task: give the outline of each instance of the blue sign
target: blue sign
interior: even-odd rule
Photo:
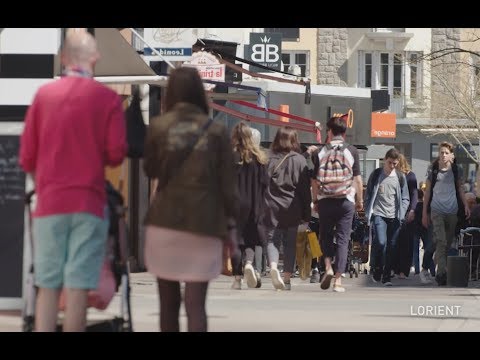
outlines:
[[[191,56],[192,54],[192,48],[154,48],[163,56]],[[144,55],[158,55],[150,48],[145,46],[144,51]]]

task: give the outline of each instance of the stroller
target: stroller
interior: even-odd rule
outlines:
[[[351,279],[353,275],[357,278],[362,266],[368,262],[369,254],[368,246],[369,238],[369,231],[367,222],[364,216],[358,213],[355,213],[352,226],[351,239],[350,237],[347,261],[348,271]],[[364,274],[367,274],[367,270],[363,269]]]
[[[115,291],[120,290],[121,297],[120,306],[120,315],[111,319],[92,322],[87,322],[86,332],[133,332],[130,299],[130,287],[128,261],[127,230],[125,220],[125,209],[122,195],[112,186],[110,182],[106,181],[105,189],[107,194],[107,199],[110,217],[110,224],[108,233],[110,241],[112,238],[112,248],[113,258],[111,262],[112,270],[115,281]],[[25,332],[30,332],[34,330],[35,316],[35,306],[37,290],[34,284],[34,270],[33,259],[34,245],[32,227],[31,206],[34,189],[25,195],[25,204],[27,209],[29,222],[30,256],[29,272],[28,272],[25,291],[25,300],[22,317],[23,319],[22,330]],[[60,323],[57,327],[57,331],[62,331],[62,326]]]

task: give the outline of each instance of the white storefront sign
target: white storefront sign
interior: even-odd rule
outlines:
[[[204,79],[225,82],[225,65],[220,63],[218,59],[213,55],[207,52],[198,51],[193,54],[190,61],[183,64],[183,66],[189,66],[197,68],[203,80]],[[207,84],[206,82],[205,86],[206,90],[210,90],[214,88],[216,84]]]
[[[145,41],[159,52],[162,56],[171,61],[186,61],[190,59],[192,55],[192,45],[196,43],[197,39],[197,29],[193,28],[144,28],[144,37]],[[152,49],[145,44],[144,51],[144,56],[156,56]]]

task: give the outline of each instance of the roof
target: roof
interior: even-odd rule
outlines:
[[[95,35],[99,51],[101,56],[95,67],[95,77],[124,77],[156,76],[155,72],[151,68],[141,57],[131,45],[127,41],[116,28],[95,28]],[[58,76],[61,74],[61,66],[58,54],[55,58],[55,75]]]

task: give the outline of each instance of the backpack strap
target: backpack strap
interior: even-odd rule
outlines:
[[[338,150],[342,150],[346,149],[349,145],[349,144],[345,142],[341,142],[337,144],[334,144],[330,143],[326,144],[327,150],[328,150],[334,147],[335,146],[337,146]]]
[[[379,177],[381,172],[382,168],[378,168],[374,170],[372,180],[372,185],[374,186],[378,180]],[[405,183],[405,177],[404,175],[403,177],[401,172],[396,170],[397,177],[400,185],[401,190],[402,189]]]
[[[282,159],[276,166],[273,171],[272,175],[277,171],[280,166],[286,159],[290,153],[287,153]]]
[[[372,186],[376,186],[375,185],[377,182],[381,172],[382,168],[378,168],[374,170],[372,178]]]
[[[396,172],[400,186],[401,190],[402,189],[405,183],[405,175],[400,172],[401,171],[396,171]]]

